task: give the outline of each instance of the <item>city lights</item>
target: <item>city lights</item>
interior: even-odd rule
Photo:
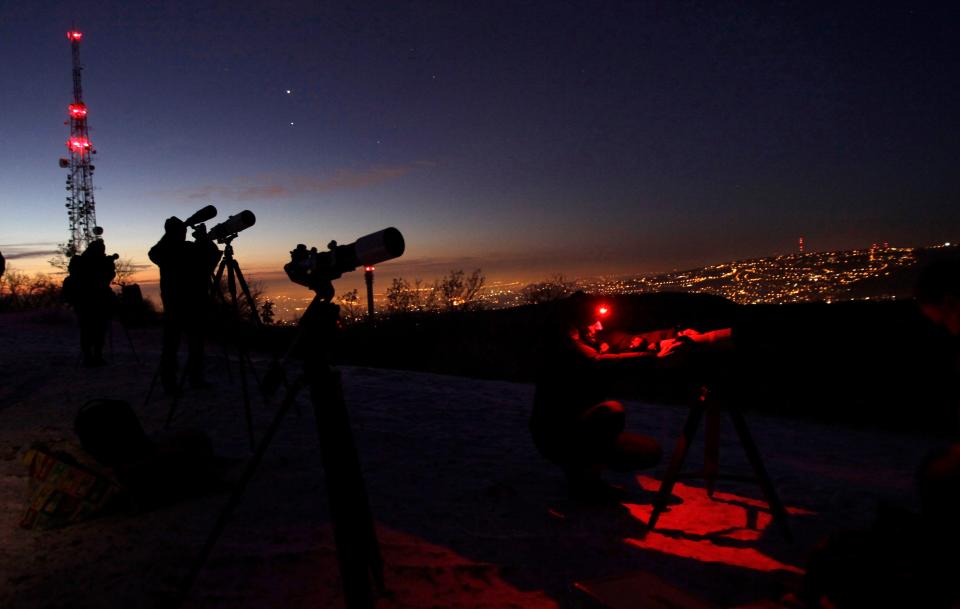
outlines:
[[[607,296],[664,292],[703,293],[721,296],[739,304],[787,304],[807,302],[822,302],[828,304],[854,300],[891,300],[905,295],[895,292],[897,285],[889,285],[884,281],[896,272],[918,263],[920,248],[884,247],[879,245],[870,248],[827,252],[808,252],[727,262],[694,269],[657,274],[616,277],[582,278],[569,282],[564,293],[580,290],[592,294]],[[514,307],[530,304],[527,281],[494,282],[485,286],[480,298],[483,307],[494,309]],[[306,304],[295,297],[279,297],[277,304],[281,316],[294,314]],[[609,303],[600,303],[595,310],[599,320],[613,314]],[[386,295],[382,293],[374,295],[378,310],[387,310]],[[939,242],[929,248],[936,249],[951,246]],[[423,293],[429,292],[429,287],[418,286],[417,290]]]

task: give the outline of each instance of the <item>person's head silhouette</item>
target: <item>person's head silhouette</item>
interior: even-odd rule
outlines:
[[[105,245],[102,239],[96,239],[90,243],[84,253],[89,256],[101,256],[105,255]]]
[[[186,239],[187,227],[182,220],[174,216],[172,216],[165,221],[164,228],[167,235],[176,240],[183,241]]]

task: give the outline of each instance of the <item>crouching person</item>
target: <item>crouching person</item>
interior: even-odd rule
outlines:
[[[127,403],[119,400],[97,399],[88,402],[82,406],[75,420],[75,431],[85,451],[100,464],[110,469],[119,483],[139,508],[151,508],[171,503],[186,497],[205,492],[220,475],[209,437],[200,430],[183,430],[150,437],[144,431],[137,416]]]
[[[530,427],[534,443],[543,456],[561,467],[566,475],[571,496],[579,501],[603,503],[620,500],[624,491],[603,481],[601,474],[605,469],[626,472],[649,468],[659,464],[663,450],[654,438],[624,431],[626,414],[621,403],[608,399],[605,375],[630,362],[640,364],[642,359],[656,358],[656,351],[608,352],[597,339],[597,332],[602,328],[595,302],[581,292],[561,303],[558,318],[545,345],[545,352],[537,382]]]

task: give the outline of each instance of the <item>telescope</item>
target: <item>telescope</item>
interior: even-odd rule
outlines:
[[[347,245],[338,245],[336,241],[329,242],[327,251],[320,252],[315,248],[308,249],[304,244],[298,244],[295,250],[291,251],[291,261],[283,267],[289,278],[294,282],[314,290],[361,266],[371,266],[401,256],[405,249],[405,241],[400,231],[392,226],[380,231],[366,235]]]
[[[235,215],[231,216],[225,221],[211,228],[207,233],[210,239],[223,243],[223,242],[255,224],[256,220],[255,214],[247,209]],[[211,208],[214,206],[207,206]]]
[[[204,222],[216,216],[217,214],[217,210],[215,206],[211,205],[207,205],[207,206],[199,210],[185,220],[184,224],[192,227]]]
[[[266,451],[302,387],[309,386],[320,443],[320,454],[325,474],[330,513],[339,515],[333,519],[334,536],[346,609],[371,609],[378,596],[386,596],[383,560],[350,423],[349,412],[344,401],[340,374],[330,363],[339,325],[339,306],[331,302],[334,292],[332,281],[362,265],[372,265],[401,256],[405,248],[403,236],[396,228],[391,227],[357,239],[354,243],[342,246],[331,240],[325,253],[298,243],[284,269],[290,279],[313,290],[316,294],[298,322],[298,331],[282,359],[275,358],[261,384],[264,395],[270,395],[284,383],[288,389],[260,443],[255,449],[198,557],[179,590],[173,606],[181,607],[222,532],[231,518]],[[303,375],[286,384],[285,365],[288,359],[295,356],[303,359]],[[210,233],[234,235],[233,230],[216,227]],[[237,231],[254,223],[251,213],[249,222]],[[228,285],[233,289],[232,275]],[[223,225],[234,222],[233,217]]]

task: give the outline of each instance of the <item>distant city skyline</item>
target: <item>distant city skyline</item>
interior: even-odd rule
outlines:
[[[540,274],[533,272],[511,276],[488,272],[484,266],[454,266],[431,269],[436,274],[422,274],[427,268],[399,264],[401,258],[379,266],[375,272],[374,292],[378,303],[382,303],[386,292],[394,278],[403,278],[409,281],[422,280],[424,287],[455,270],[471,271],[476,268],[482,269],[487,280],[487,286],[509,286],[511,291],[518,291],[528,284],[562,278],[566,281],[590,284],[620,279],[671,275],[677,273],[695,271],[714,266],[734,264],[754,260],[761,260],[802,253],[812,256],[842,252],[868,251],[873,245],[897,250],[949,246],[958,242],[944,242],[907,246],[874,241],[870,243],[838,250],[810,250],[805,242],[803,253],[796,246],[794,251],[770,252],[733,260],[712,260],[696,267],[684,267],[664,268],[648,271],[626,270],[575,274],[567,272]],[[302,306],[311,297],[311,293],[301,286],[290,282],[282,270],[270,269],[255,269],[242,265],[248,279],[264,290],[265,296],[277,302],[290,301]],[[150,266],[134,276],[134,281],[140,284],[146,296],[159,303],[159,277],[156,267]],[[366,292],[362,268],[335,281],[338,296],[356,289],[363,296]],[[51,274],[57,271],[45,262],[36,270],[18,265],[19,258],[15,252],[11,269],[31,273],[35,272]],[[775,301],[779,298],[777,294],[771,294],[769,300]],[[25,249],[33,244],[22,244]]]
[[[0,49],[10,61],[0,91],[0,180],[0,247],[14,269],[49,273],[46,260],[67,237],[63,171],[56,163],[65,153],[67,107],[71,100],[69,28],[83,31],[84,93],[96,156],[97,215],[108,249],[145,267],[139,279],[148,284],[157,277],[146,256],[169,215],[185,217],[210,202],[225,216],[250,208],[259,221],[236,241],[237,256],[248,275],[279,291],[286,285],[281,269],[289,250],[300,242],[322,248],[331,239],[345,242],[392,224],[406,234],[407,254],[378,268],[377,289],[382,292],[393,276],[430,280],[452,270],[481,268],[491,281],[538,281],[559,273],[569,277],[653,273],[793,251],[802,235],[807,252],[865,247],[874,241],[916,247],[957,238],[960,146],[955,109],[960,96],[954,10],[879,2],[866,8],[820,3],[769,6],[663,2],[439,4],[374,2],[319,5],[295,0],[267,9],[252,1],[199,9],[189,2],[144,6],[110,0],[83,6],[70,1],[0,6]],[[362,277],[345,277],[340,290],[362,286]]]
[[[729,261],[716,261],[703,267],[680,269],[648,274],[581,276],[554,276],[535,281],[491,281],[486,284],[478,299],[487,308],[512,307],[532,303],[526,289],[550,285],[549,293],[556,295],[561,284],[567,291],[580,290],[597,294],[631,294],[655,292],[689,292],[714,294],[740,304],[780,304],[806,302],[838,302],[867,299],[885,300],[911,297],[917,269],[937,257],[955,257],[960,255],[960,246],[946,242],[918,248],[876,243],[868,247],[834,251],[801,251]],[[278,320],[290,320],[303,310],[311,298],[309,293],[287,290],[285,285],[280,290],[268,295],[274,302]],[[341,295],[356,288],[358,299],[355,314],[362,316],[365,311],[365,287],[351,284],[349,289],[339,289]],[[376,312],[382,313],[388,310],[387,283],[375,291]],[[432,282],[426,281],[418,286],[424,293],[432,290]]]

